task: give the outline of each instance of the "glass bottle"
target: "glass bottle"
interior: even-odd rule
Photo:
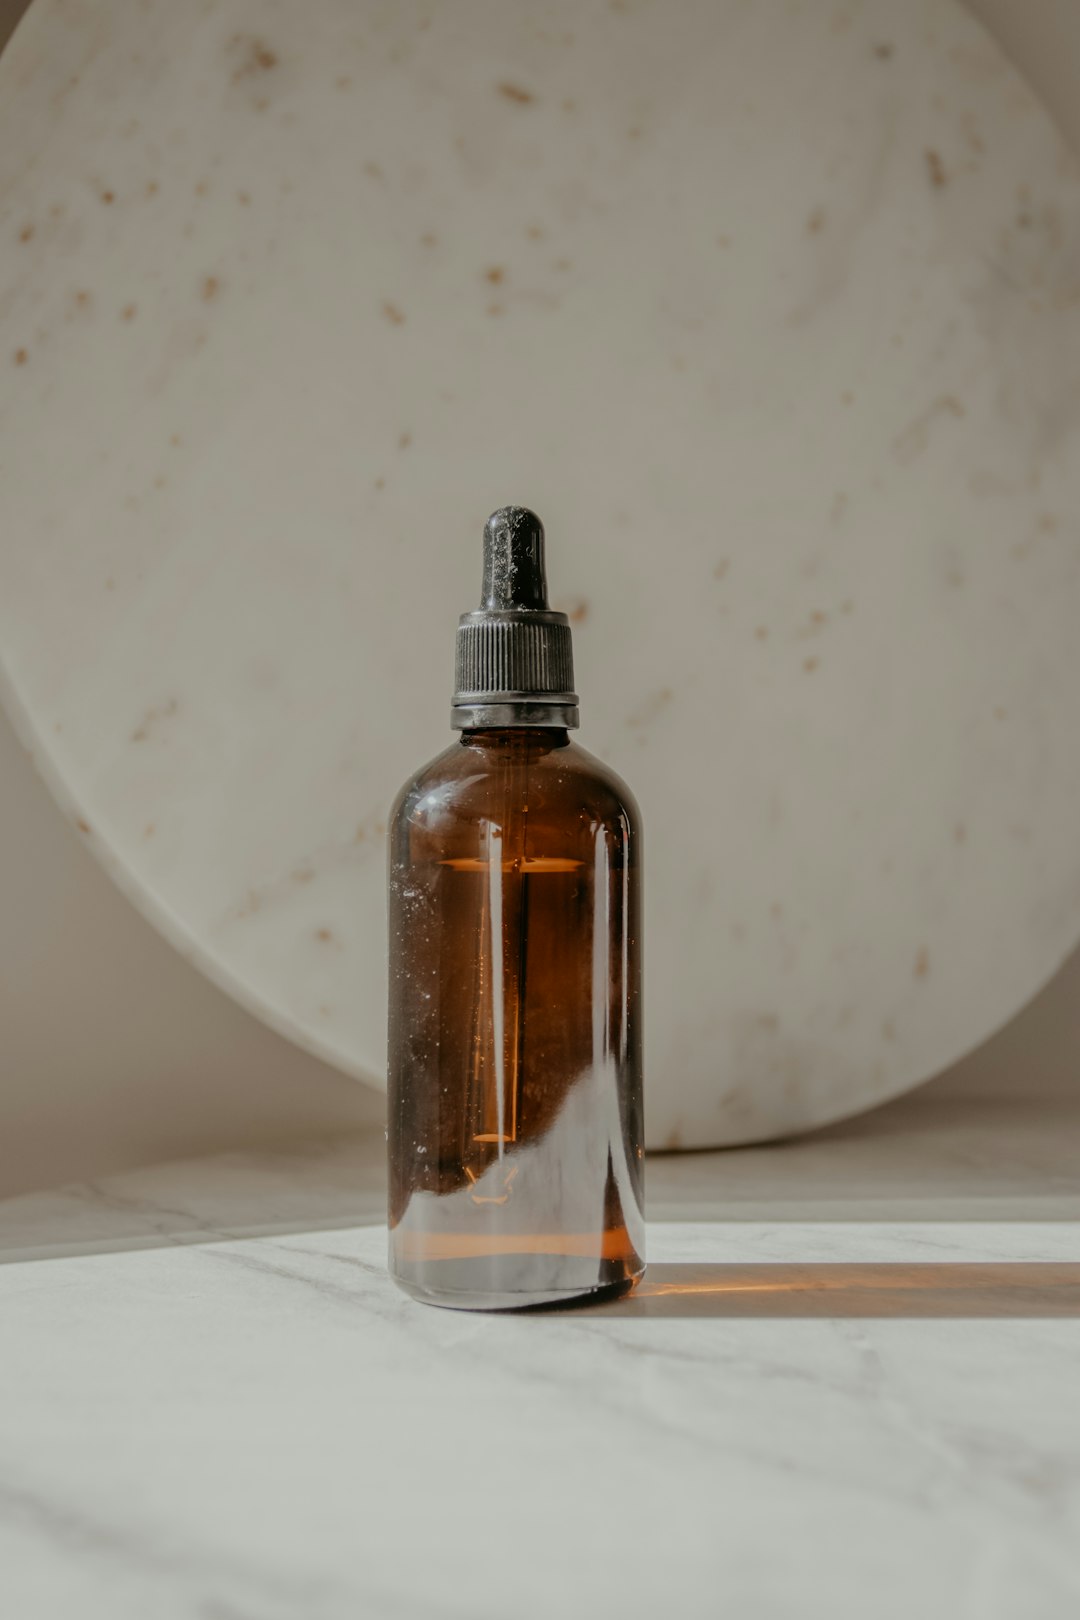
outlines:
[[[461,1308],[511,1308],[624,1292],[644,1270],[640,945],[640,827],[634,799],[615,774],[568,738],[577,720],[568,620],[548,608],[541,523],[531,512],[511,506],[493,514],[485,529],[483,605],[460,621],[453,721],[462,738],[405,785],[396,802],[390,824],[389,1177],[390,1271],[418,1300]]]

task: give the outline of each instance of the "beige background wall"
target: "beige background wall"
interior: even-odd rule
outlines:
[[[382,1099],[271,1033],[180,958],[113,886],[50,799],[7,721],[0,712],[0,1134],[0,1195],[159,1159],[252,1142],[265,1143],[382,1120]]]
[[[252,1143],[268,1143],[382,1120],[382,1101],[265,1029],[177,956],[112,886],[53,805],[4,717],[0,717],[0,1195],[157,1159]],[[1080,952],[1036,1002],[986,1045],[933,1084],[956,1096],[1062,1092],[1080,1085]],[[971,0],[971,8],[995,32],[1028,74],[1080,151],[1080,6],[1072,0]],[[0,0],[0,45],[24,8],[21,0]]]

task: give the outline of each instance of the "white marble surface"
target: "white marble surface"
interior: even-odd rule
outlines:
[[[688,1145],[765,1137],[852,1112],[933,1072],[1007,1018],[1057,966],[1080,933],[1079,758],[1071,745],[1079,647],[1078,174],[1037,101],[972,19],[947,0],[587,6],[325,2],[317,11],[232,0],[196,7],[36,0],[0,65],[0,445],[0,688],[40,768],[90,847],[172,941],[266,1020],[350,1072],[379,1083],[383,1048],[383,815],[401,778],[443,743],[453,619],[475,594],[479,522],[498,500],[525,499],[548,519],[555,595],[576,614],[584,741],[622,770],[643,802],[647,829],[650,1140]]]
[[[1080,1209],[1075,1158],[1077,1107],[966,1110],[917,1099],[793,1147],[654,1160],[650,1274],[640,1294],[607,1309],[497,1319],[426,1310],[397,1293],[383,1272],[381,1145],[370,1138],[176,1165],[0,1204],[0,1311],[4,1324],[0,1394],[0,1545],[7,1611],[20,1620],[356,1620],[566,1615],[864,1619],[1065,1620],[1080,1604]]]

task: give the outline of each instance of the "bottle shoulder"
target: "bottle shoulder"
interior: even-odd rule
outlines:
[[[635,795],[622,777],[610,766],[579,744],[571,742],[570,747],[573,751],[572,767],[582,781],[593,781],[609,798],[623,810],[635,828],[640,827],[641,815]]]
[[[424,765],[401,789],[392,809],[392,822],[406,821],[414,826],[460,821],[497,820],[505,801],[527,798],[531,812],[580,816],[592,821],[624,821],[634,833],[640,828],[640,812],[630,788],[613,769],[569,737],[553,744],[545,733],[518,732],[503,746],[493,740],[479,741],[467,734]]]

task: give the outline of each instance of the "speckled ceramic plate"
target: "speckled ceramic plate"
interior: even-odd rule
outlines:
[[[972,19],[946,0],[863,3],[392,4],[37,0],[0,64],[0,632],[6,699],[49,782],[106,866],[175,943],[278,1029],[375,1085],[383,1071],[383,817],[400,779],[446,742],[453,624],[477,593],[480,524],[493,505],[522,500],[546,518],[554,594],[575,618],[584,743],[622,770],[647,819],[649,1116],[652,1142],[691,1145],[755,1139],[828,1121],[915,1084],[990,1032],[1045,980],[1080,935],[1080,759],[1073,744],[1080,663],[1080,416],[1080,184],[1046,116]]]

